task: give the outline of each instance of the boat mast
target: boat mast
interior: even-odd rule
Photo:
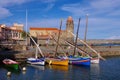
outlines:
[[[41,49],[40,50],[39,46],[32,37],[29,33],[27,33],[27,22],[28,20],[27,19],[28,13],[26,8],[26,46],[27,44],[27,35],[29,36],[32,41],[33,41],[36,46],[36,53],[35,57],[37,58],[38,52],[39,49],[39,53],[40,52],[42,57],[44,57],[44,56]]]
[[[76,37],[75,42],[74,52],[73,57],[76,53],[77,41],[79,29],[80,23],[80,17],[79,20],[77,30],[76,35],[77,33]]]
[[[39,46],[35,41],[30,34],[26,34],[29,36],[36,46],[41,54],[42,57],[44,57],[44,56],[42,52],[42,51]]]
[[[88,25],[88,14],[86,14],[86,24],[84,36],[84,42],[86,42],[87,31]],[[83,44],[83,50],[86,50],[86,45]],[[84,54],[81,55],[84,56]]]
[[[84,42],[86,42],[87,31],[88,27],[88,14],[86,14],[86,26],[85,31]]]
[[[62,19],[61,19],[59,32],[58,35],[57,44],[55,52],[55,58],[58,54],[57,51],[58,50],[59,40],[61,31],[62,23]]]
[[[38,56],[38,48],[36,46],[36,51],[35,56],[36,60],[38,58],[37,54]]]
[[[79,38],[77,39],[84,44],[95,53],[99,56],[98,57],[104,60],[106,60],[99,54],[101,53],[99,53],[94,49],[85,42]],[[75,37],[77,36],[71,32],[70,33]]]
[[[27,15],[28,17],[27,8],[26,10],[26,46],[27,44]]]

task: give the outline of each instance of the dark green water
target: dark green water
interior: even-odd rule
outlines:
[[[110,58],[106,58],[106,61],[102,61],[101,59],[100,64],[91,64],[91,66],[90,67],[78,66],[73,66],[71,65],[67,67],[63,66],[53,66],[49,65],[43,66],[36,66],[26,65],[27,70],[25,72],[23,71],[19,71],[9,70],[6,68],[2,66],[0,66],[0,80],[120,80],[120,57],[108,57]],[[6,75],[8,71],[11,71],[12,72],[11,77],[7,77]]]

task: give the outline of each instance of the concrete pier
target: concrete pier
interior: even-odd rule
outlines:
[[[6,50],[2,51],[1,49],[0,54],[0,60],[7,58],[11,58],[19,61],[25,61],[26,59],[26,58],[30,57],[34,57],[35,55],[35,47],[33,47],[22,45],[14,45],[10,48],[13,50]],[[92,45],[91,47],[96,50],[96,51],[100,53],[100,55],[104,57],[111,56],[120,56],[120,46],[94,46]],[[49,56],[47,55],[53,56],[55,52],[55,47],[57,46],[53,45],[46,45],[48,46],[44,45],[41,45],[40,47],[42,51],[45,56]],[[64,54],[62,53],[67,53],[68,51],[68,54],[73,54],[74,48],[69,46],[63,45],[60,47],[58,47],[58,54],[59,52],[62,56]],[[86,51],[92,55],[92,56],[96,56],[96,54],[92,52],[89,48],[86,48],[85,51]],[[93,44],[100,44],[97,42],[100,42],[102,44],[102,41],[94,41],[90,42],[88,40],[88,44],[92,43],[93,42],[95,43]],[[109,41],[109,43],[113,43],[117,42],[119,45],[119,40],[110,42],[109,40],[105,40],[105,41],[103,41],[104,44],[105,42],[106,41],[108,42]],[[38,57],[41,57],[40,53],[38,53]],[[83,46],[78,46],[82,49],[83,49]]]
[[[34,57],[35,55],[35,49],[34,48],[32,49],[26,50],[12,51],[1,51],[0,53],[1,59],[7,58],[11,58],[21,62],[21,61],[25,61],[26,59],[26,58],[30,57]],[[100,53],[100,55],[104,57],[113,56],[120,56],[120,46],[110,46],[112,47],[106,46],[93,46],[92,48],[96,50],[96,51]],[[53,56],[53,55],[55,51],[55,46],[42,46],[40,47],[45,56],[49,55],[48,54],[52,56]],[[60,49],[59,47],[58,53],[62,54],[63,56],[63,53],[67,53],[68,52],[70,54],[74,53],[73,52],[73,48],[69,49],[67,48],[69,47],[64,46],[63,49]],[[97,55],[90,50],[91,49],[86,48],[86,51],[89,53],[91,53],[91,55],[95,56]],[[38,53],[38,57],[41,57],[40,53]]]

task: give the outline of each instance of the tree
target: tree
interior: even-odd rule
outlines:
[[[22,38],[26,38],[26,34],[27,35],[25,31],[23,31],[22,34]]]

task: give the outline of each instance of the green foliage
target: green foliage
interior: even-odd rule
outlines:
[[[22,33],[22,38],[26,38],[26,32],[24,30]]]

